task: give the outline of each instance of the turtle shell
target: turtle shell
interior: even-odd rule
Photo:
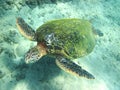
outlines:
[[[46,46],[50,47],[54,47],[50,50],[56,51],[55,50],[61,49],[65,51],[69,57],[73,58],[77,58],[85,55],[90,53],[93,49],[95,45],[95,39],[93,33],[92,27],[89,21],[81,19],[62,19],[58,20],[55,20],[46,22],[46,23],[39,27],[36,31],[37,42],[39,43],[41,42],[45,42]]]

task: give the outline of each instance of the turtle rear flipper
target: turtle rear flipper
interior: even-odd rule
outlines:
[[[25,37],[30,40],[35,41],[35,32],[23,19],[19,17],[18,19],[17,17],[16,23],[19,30],[21,34]]]
[[[78,76],[87,77],[85,78],[91,79],[95,79],[95,77],[91,74],[85,70],[83,69],[79,66],[70,60],[62,57],[58,57],[56,60],[56,63],[60,68],[69,73],[74,74]]]

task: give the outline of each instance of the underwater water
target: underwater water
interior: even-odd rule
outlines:
[[[0,90],[74,90],[120,90],[120,4],[120,0],[0,0]],[[25,38],[20,34],[16,25],[16,17],[22,17],[32,28],[36,30],[39,26],[46,22],[50,20],[66,18],[77,18],[89,20],[92,24],[93,28],[96,30],[99,35],[96,35],[96,44],[94,50],[90,54],[80,58],[74,60],[75,64],[76,63],[86,70],[92,73],[95,77],[95,79],[87,79],[83,77],[77,77],[67,73],[62,70],[55,64],[55,60],[52,58],[45,57],[37,62],[32,64],[26,64],[24,60],[25,53],[32,47],[33,47],[38,43],[29,40]]]

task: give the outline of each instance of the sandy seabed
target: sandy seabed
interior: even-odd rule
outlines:
[[[14,4],[12,4],[12,8],[10,8],[10,3],[6,8],[2,6],[2,3],[0,3],[1,7],[0,8],[0,90],[120,90],[120,11],[120,0],[69,0],[65,2],[57,2],[53,4],[45,3],[41,5],[37,6],[31,8],[31,7],[25,4],[23,5],[18,3],[20,0],[16,0]],[[89,20],[92,24],[95,30],[97,30],[100,36],[96,36],[96,45],[92,53],[75,61],[77,63],[90,72],[94,75],[96,79],[92,80],[87,79],[82,77],[80,78],[71,75],[63,71],[56,66],[54,59],[50,58],[45,58],[37,63],[26,65],[24,61],[24,56],[27,51],[32,47],[36,45],[36,43],[28,40],[20,35],[16,26],[16,17],[21,17],[25,19],[26,22],[30,25],[36,30],[39,26],[48,21],[51,20],[63,18],[83,18]]]

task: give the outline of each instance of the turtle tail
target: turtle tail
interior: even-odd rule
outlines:
[[[95,77],[91,74],[85,70],[81,68],[81,67],[70,60],[66,58],[60,57],[59,56],[56,60],[56,63],[60,68],[69,73],[76,75],[76,76],[85,77],[89,79],[95,79]]]
[[[18,17],[16,20],[16,22],[19,32],[25,37],[30,40],[35,41],[36,40],[35,37],[35,33],[34,29],[31,28],[22,18]]]

